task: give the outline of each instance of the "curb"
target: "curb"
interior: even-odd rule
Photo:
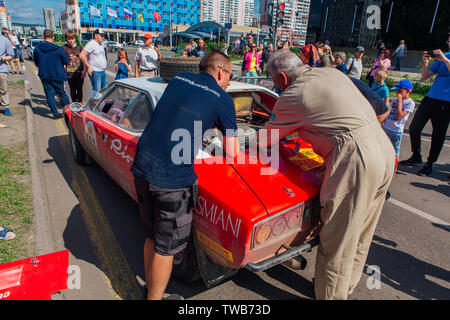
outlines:
[[[47,199],[39,163],[37,140],[35,136],[33,116],[32,105],[29,82],[26,76],[26,72],[24,72],[25,94],[25,100],[27,101],[26,110],[27,133],[28,147],[28,151],[31,173],[32,204],[34,216],[34,240],[38,256],[39,255],[55,252],[55,246],[53,232]]]

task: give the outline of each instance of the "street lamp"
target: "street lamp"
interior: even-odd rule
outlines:
[[[170,45],[170,49],[172,52],[172,28],[171,11],[171,0],[169,0],[169,29]]]

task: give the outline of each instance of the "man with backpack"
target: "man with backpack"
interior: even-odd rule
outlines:
[[[346,62],[346,66],[349,71],[348,75],[353,78],[360,79],[362,74],[363,66],[362,58],[364,54],[364,48],[361,46],[359,46],[355,49],[354,56],[350,57]]]

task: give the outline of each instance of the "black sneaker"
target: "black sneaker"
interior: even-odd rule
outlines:
[[[413,154],[409,159],[400,161],[399,162],[400,165],[411,166],[411,165],[422,164],[423,162],[421,155],[417,156]]]
[[[53,118],[54,120],[62,118],[64,116],[60,113],[53,115]]]
[[[420,176],[428,176],[432,174],[432,165],[430,164],[425,164],[421,170],[419,170],[417,174]]]

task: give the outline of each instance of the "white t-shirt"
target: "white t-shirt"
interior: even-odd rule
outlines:
[[[145,47],[141,47],[137,50],[135,58],[136,61],[140,60],[139,61],[139,68],[141,69],[148,70],[157,69],[158,55],[153,45],[152,45],[150,49],[149,49]]]
[[[14,43],[13,47],[14,46],[20,45],[20,43],[17,36],[12,35],[11,37],[13,42],[14,42]]]
[[[412,99],[403,99],[402,104],[402,110],[408,112],[405,117],[399,120],[394,119],[397,114],[397,98],[395,98],[390,101],[391,110],[387,118],[383,124],[384,128],[394,132],[402,133],[404,129],[405,124],[408,118],[410,113],[414,112],[415,104]]]
[[[107,66],[107,62],[105,54],[105,48],[96,41],[92,40],[88,42],[84,48],[88,53],[87,59],[88,63],[88,64],[92,69],[94,71],[103,71],[105,70]]]
[[[349,71],[349,76],[360,80],[363,69],[362,59],[358,60],[354,57],[350,57],[346,62],[346,66]],[[352,64],[353,62],[353,66]]]

